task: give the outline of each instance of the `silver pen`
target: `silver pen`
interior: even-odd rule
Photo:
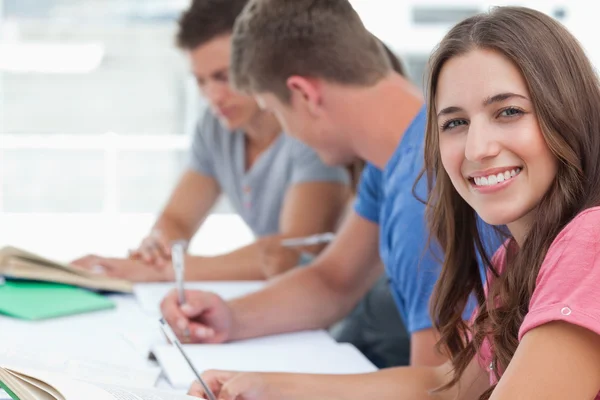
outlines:
[[[293,247],[308,246],[331,242],[335,238],[335,234],[330,232],[325,233],[317,234],[305,237],[297,238],[290,238],[281,240],[281,245],[285,247]]]
[[[181,344],[172,331],[170,327],[162,317],[160,320],[160,324],[163,331],[171,343],[175,345],[187,363],[202,386],[209,400],[217,400],[214,394],[210,389],[206,383],[202,378],[185,352]]]
[[[181,241],[177,241],[172,244],[171,251],[172,265],[174,270],[176,285],[177,287],[179,304],[181,305],[185,304],[184,284],[185,266],[185,249],[184,245]]]
[[[176,287],[178,295],[178,302],[180,306],[186,304],[184,287],[185,267],[185,241],[176,241],[172,243],[171,251],[172,265],[174,272]],[[190,335],[189,328],[186,328],[182,334],[188,339]]]

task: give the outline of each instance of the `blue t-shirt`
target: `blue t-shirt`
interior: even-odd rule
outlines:
[[[383,171],[369,163],[364,170],[358,190],[355,211],[362,217],[380,225],[379,251],[391,283],[390,288],[407,329],[410,333],[433,327],[429,312],[429,300],[440,271],[441,250],[429,238],[423,200],[427,199],[427,180],[425,175],[416,184],[414,194],[413,187],[423,168],[424,154],[424,139],[426,119],[426,110],[424,106],[405,132],[399,146],[386,165]],[[471,315],[474,303],[465,312],[465,319]]]

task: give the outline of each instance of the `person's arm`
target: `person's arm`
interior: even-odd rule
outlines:
[[[404,367],[383,369],[374,373],[343,375],[288,374],[282,373],[240,373],[224,371],[209,371],[203,374],[203,378],[219,399],[230,400],[241,398],[265,398],[283,400],[291,400],[312,398],[325,399],[348,400],[377,398],[379,400],[423,400],[427,399],[438,400],[476,400],[489,386],[489,378],[474,359],[462,375],[458,384],[446,391],[433,392],[452,378],[452,367],[449,362],[437,367]],[[205,395],[200,385],[196,382],[189,391],[190,395],[201,397]]]
[[[233,300],[229,303],[233,316],[233,322],[230,340],[234,340],[271,334],[311,329],[321,329],[329,326],[347,314],[372,286],[382,271],[378,253],[378,225],[362,218],[352,212],[344,222],[336,238],[311,265],[304,268],[291,271],[278,277],[265,289],[242,298]]]
[[[318,258],[307,267],[290,271],[276,278],[261,291],[225,303],[217,296],[202,292],[190,293],[185,307],[179,307],[175,291],[166,296],[161,305],[162,313],[179,338],[189,328],[192,334],[188,341],[215,343],[215,336],[219,336],[219,341],[230,341],[279,333],[326,328],[347,314],[372,286],[382,272],[381,264],[378,255],[378,226],[360,217],[353,212],[344,222],[336,238]],[[213,326],[217,317],[225,321]]]
[[[333,182],[304,182],[291,186],[285,196],[280,218],[280,237],[300,237],[334,230],[340,218],[349,194],[349,189],[345,184]],[[267,278],[262,266],[263,252],[263,246],[260,240],[229,253],[211,257],[188,256],[187,261],[188,266],[186,279],[193,280],[261,280]]]
[[[172,240],[180,239],[190,240],[202,223],[215,203],[220,193],[219,185],[214,178],[200,174],[191,170],[187,170],[183,175],[171,195],[166,206],[154,225],[153,229],[158,229],[168,238]]]
[[[491,398],[493,400],[499,400],[542,399],[546,400],[561,399],[594,399],[600,392],[600,335],[585,328],[560,321],[549,323],[534,329],[525,334],[507,369],[500,380]]]
[[[448,359],[447,357],[436,350],[436,345],[439,339],[439,333],[433,328],[428,328],[412,333],[410,340],[410,366],[436,366],[444,364]]]
[[[155,223],[150,234],[145,238],[137,251],[133,253],[135,258],[140,258],[145,262],[163,264],[167,261],[170,254],[170,242],[179,239],[189,241],[199,227],[218,198],[220,191],[217,181],[212,177],[190,169],[184,172],[172,193],[165,207]]]

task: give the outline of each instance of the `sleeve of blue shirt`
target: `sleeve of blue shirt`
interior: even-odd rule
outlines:
[[[336,167],[325,165],[321,160],[315,151],[303,143],[293,138],[287,138],[292,142],[291,150],[293,161],[293,168],[290,183],[293,184],[305,182],[339,182],[348,185],[350,181],[349,173],[344,167]]]
[[[382,171],[368,162],[363,172],[358,187],[354,209],[357,214],[370,221],[378,224],[381,204],[383,197],[383,192],[382,185],[383,175]]]
[[[215,132],[215,128],[214,124],[218,122],[215,117],[207,111],[197,125],[192,142],[189,154],[189,167],[193,170],[203,175],[214,177],[215,173],[214,161],[212,155],[215,150],[215,146],[214,141],[211,141],[211,137]]]

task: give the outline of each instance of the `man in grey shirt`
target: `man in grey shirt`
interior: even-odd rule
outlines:
[[[315,152],[300,142],[283,134],[281,127],[273,115],[260,109],[253,98],[236,92],[230,88],[228,79],[231,44],[230,38],[234,22],[248,0],[194,0],[190,8],[180,17],[177,44],[188,54],[198,86],[210,105],[210,109],[201,121],[195,134],[190,154],[190,163],[171,195],[166,206],[149,234],[127,259],[105,258],[92,255],[81,258],[73,263],[86,267],[101,266],[108,275],[136,281],[150,281],[171,280],[173,273],[170,263],[170,245],[172,241],[181,239],[189,241],[198,229],[221,193],[227,196],[235,209],[259,239],[252,244],[227,254],[213,257],[187,256],[186,279],[203,280],[231,280],[262,279],[266,277],[262,267],[262,243],[260,237],[270,235],[269,240],[272,244],[273,235],[284,237],[302,236],[334,230],[343,212],[350,193],[348,173],[344,169],[324,165]],[[311,248],[316,253],[320,248]]]
[[[283,209],[289,187],[297,184],[313,182],[347,182],[348,177],[345,171],[335,168],[325,166],[314,151],[300,141],[283,134],[276,136],[268,148],[263,151],[250,168],[246,168],[246,135],[242,129],[228,131],[211,112],[206,112],[195,135],[190,154],[190,168],[197,173],[214,178],[219,184],[221,190],[227,197],[235,210],[258,237],[277,234],[280,230],[280,212],[273,211]]]

